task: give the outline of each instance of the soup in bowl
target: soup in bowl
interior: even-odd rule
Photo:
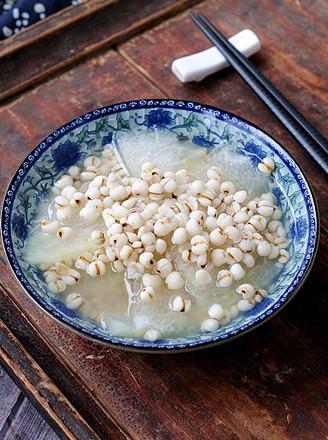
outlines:
[[[113,105],[92,111],[64,125],[41,142],[22,163],[10,183],[3,203],[2,222],[3,241],[9,263],[23,289],[42,309],[63,326],[88,339],[114,347],[148,352],[176,351],[203,348],[231,340],[255,328],[272,316],[293,297],[304,281],[312,265],[317,248],[318,224],[315,201],[307,180],[291,156],[266,133],[240,118],[222,110],[198,103],[170,100],[141,100]]]

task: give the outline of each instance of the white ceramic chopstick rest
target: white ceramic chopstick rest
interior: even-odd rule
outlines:
[[[187,56],[174,60],[171,66],[171,70],[182,83],[194,81],[198,82],[202,80],[206,77],[230,65],[216,47],[211,47],[209,49]],[[233,36],[229,40],[244,56],[249,57],[255,53],[260,49],[261,44],[259,39],[255,33],[249,29],[244,29],[244,30]]]

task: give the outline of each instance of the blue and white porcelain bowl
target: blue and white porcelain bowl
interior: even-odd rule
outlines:
[[[154,100],[126,102],[95,110],[75,119],[56,130],[40,143],[26,158],[15,173],[7,189],[2,208],[2,237],[9,264],[21,286],[37,305],[60,324],[74,332],[91,340],[117,348],[148,352],[171,352],[208,347],[231,340],[259,326],[286,305],[303,283],[311,268],[316,252],[318,241],[318,219],[315,201],[310,186],[299,167],[285,149],[264,132],[238,117],[216,108],[192,102],[172,100]],[[54,181],[71,166],[81,164],[87,155],[100,153],[102,146],[125,133],[142,133],[146,136],[155,130],[169,133],[182,144],[188,140],[194,145],[209,149],[221,148],[222,144],[228,144],[239,154],[249,157],[251,166],[255,168],[267,156],[274,160],[276,167],[268,180],[268,190],[273,192],[282,211],[291,243],[288,249],[290,258],[273,281],[266,298],[250,312],[242,314],[225,326],[212,333],[199,333],[189,337],[180,337],[152,342],[130,338],[110,336],[97,323],[89,321],[70,310],[49,291],[39,268],[29,264],[24,257],[24,245],[41,202],[48,196]],[[178,152],[173,152],[172,161]]]

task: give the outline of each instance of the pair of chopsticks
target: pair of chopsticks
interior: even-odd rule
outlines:
[[[259,72],[255,66],[227,40],[222,33],[218,30],[200,13],[197,18],[193,13],[189,12],[191,18],[208,38],[219,50],[230,64],[245,81],[270,109],[297,140],[306,150],[328,175],[328,142],[296,108],[281,93],[264,75]]]

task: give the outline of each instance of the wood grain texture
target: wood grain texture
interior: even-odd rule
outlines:
[[[10,378],[0,366],[0,438],[3,440],[36,439],[41,440],[59,440],[59,438],[41,416],[29,401],[23,396],[21,392]]]
[[[12,421],[10,428],[2,439],[5,440],[12,440],[28,438],[30,439],[45,440],[59,440],[59,438],[52,430],[49,425],[46,424],[40,415],[33,407],[30,402],[26,399],[24,399],[15,417]]]
[[[21,348],[18,364],[27,373],[29,369],[25,359],[34,359],[45,378],[73,408],[68,413],[77,411],[98,437],[105,439],[188,440],[210,439],[231,440],[326,440],[328,419],[328,369],[326,351],[327,319],[328,247],[327,216],[322,215],[321,241],[317,258],[309,277],[295,298],[277,316],[255,331],[231,343],[199,352],[171,355],[149,355],[123,352],[91,343],[62,328],[35,306],[17,286],[6,264],[2,249],[0,253],[0,318],[13,335],[4,339],[4,343],[16,341],[7,352],[7,357]],[[33,87],[20,96],[0,105],[0,169],[1,195],[15,168],[36,144],[58,126],[89,110],[123,100],[167,96],[189,100],[197,100],[225,108],[263,127],[283,144],[303,165],[316,194],[323,214],[327,211],[327,179],[271,114],[234,73],[228,70],[212,76],[199,84],[181,85],[169,70],[174,58],[208,47],[207,42],[183,12],[119,46],[118,52],[108,49]],[[327,38],[327,29],[323,26],[327,12],[323,0],[297,2],[290,0],[271,2],[264,0],[203,1],[200,10],[229,35],[247,27],[254,29],[261,37],[263,48],[254,59],[260,68],[326,136],[325,114],[327,105],[325,72],[327,57],[319,43],[321,37]],[[57,416],[61,410],[53,399],[52,408]],[[17,368],[17,361],[12,360],[11,369]],[[32,392],[38,384],[31,383]],[[308,64],[311,58],[314,64],[313,68]],[[291,39],[287,48],[286,37]]]
[[[0,432],[1,432],[12,410],[20,395],[20,391],[17,387],[1,367],[0,370]]]
[[[99,438],[81,417],[68,400],[64,398],[51,380],[50,381],[43,371],[35,361],[26,351],[4,323],[0,320],[0,359],[1,363],[12,376],[17,385],[21,386],[30,399],[50,425],[54,427],[61,439],[77,440],[84,438],[87,440],[99,440]],[[16,431],[20,428],[17,422]]]
[[[0,43],[0,60],[1,64],[0,77],[0,100],[5,99],[57,71],[102,48],[115,44],[180,11],[189,5],[195,4],[198,0],[162,0],[158,2],[143,0],[120,0],[90,0],[65,9],[41,21],[21,32],[16,34]]]

